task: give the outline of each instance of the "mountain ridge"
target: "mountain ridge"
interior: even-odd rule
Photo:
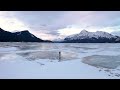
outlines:
[[[90,32],[86,30],[82,30],[80,33],[68,36],[64,39],[64,42],[69,43],[120,43],[120,37],[118,36],[113,35],[109,33],[102,31]]]
[[[27,30],[20,31],[16,32],[12,32],[6,31],[1,28],[0,29],[0,42],[52,42],[48,40],[43,40],[37,37],[31,33]]]
[[[43,40],[37,37],[31,33],[27,30],[20,31],[14,32],[12,32],[6,31],[1,28],[0,29],[0,42],[53,42],[58,43],[56,42],[61,43],[120,43],[120,36],[118,36],[111,34],[107,32],[102,31],[90,32],[86,30],[82,30],[80,33],[71,35],[68,36],[63,39],[57,39],[53,41],[47,40]]]

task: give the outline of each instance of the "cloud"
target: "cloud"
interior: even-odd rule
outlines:
[[[25,25],[26,24],[18,19],[19,18],[14,17],[14,13],[10,12],[0,12],[0,27],[6,30],[10,31],[19,30],[19,31],[22,30],[27,29],[29,28]]]
[[[78,33],[83,29],[94,32],[95,31],[104,31],[109,32],[120,31],[120,11],[7,11],[0,11],[0,27],[4,29],[9,31],[22,30],[26,30],[26,29],[40,38],[45,39],[50,39],[52,40],[60,37],[61,38],[65,37],[65,36]]]
[[[57,36],[59,35],[55,35],[44,33],[40,31],[31,31],[31,33],[32,33],[38,37],[39,37],[44,40],[53,40],[59,37]]]

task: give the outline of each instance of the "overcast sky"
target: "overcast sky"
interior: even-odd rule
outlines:
[[[18,31],[28,30],[32,33],[38,37],[42,39],[47,39],[52,40],[58,38],[63,38],[69,35],[78,33],[82,30],[85,29],[88,31],[93,31],[91,32],[98,31],[105,31],[110,33],[113,32],[116,34],[120,34],[119,32],[120,30],[120,11],[0,11],[0,27],[8,31],[13,31],[11,32]]]

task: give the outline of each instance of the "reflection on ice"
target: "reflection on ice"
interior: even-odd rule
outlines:
[[[76,46],[72,46],[71,47],[76,48],[80,49],[78,48],[86,50],[90,50],[99,49],[97,48],[85,47]]]
[[[4,55],[5,54],[0,53],[0,61],[1,59]]]
[[[93,56],[88,56],[83,58],[82,62],[96,67],[101,67],[106,68],[113,69],[117,68],[120,64],[120,56],[115,56],[101,55],[91,55]]]
[[[18,60],[19,58],[20,60],[20,56],[16,54],[10,53],[6,53],[4,54],[0,54],[0,63],[6,62],[10,63],[8,62],[17,62]],[[23,59],[23,58],[22,57],[22,59]]]
[[[36,52],[28,52],[22,53],[18,53],[18,55],[20,55],[24,57],[29,60],[33,60],[44,59],[57,60],[59,60],[61,57],[61,61],[68,60],[73,60],[77,58],[77,55],[75,53],[69,52],[61,52],[61,54],[59,57],[59,52],[57,51],[38,51]]]

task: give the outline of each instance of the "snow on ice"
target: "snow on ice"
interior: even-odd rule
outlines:
[[[82,43],[22,43],[14,43],[8,42],[10,43],[0,43],[0,77],[1,79],[5,78],[6,79],[23,78],[27,78],[54,79],[109,79],[115,79],[120,78],[120,47],[119,49],[120,44],[118,43],[114,44],[104,43],[106,44],[94,43],[86,43],[88,44]],[[61,52],[61,59],[59,62],[59,52]]]

